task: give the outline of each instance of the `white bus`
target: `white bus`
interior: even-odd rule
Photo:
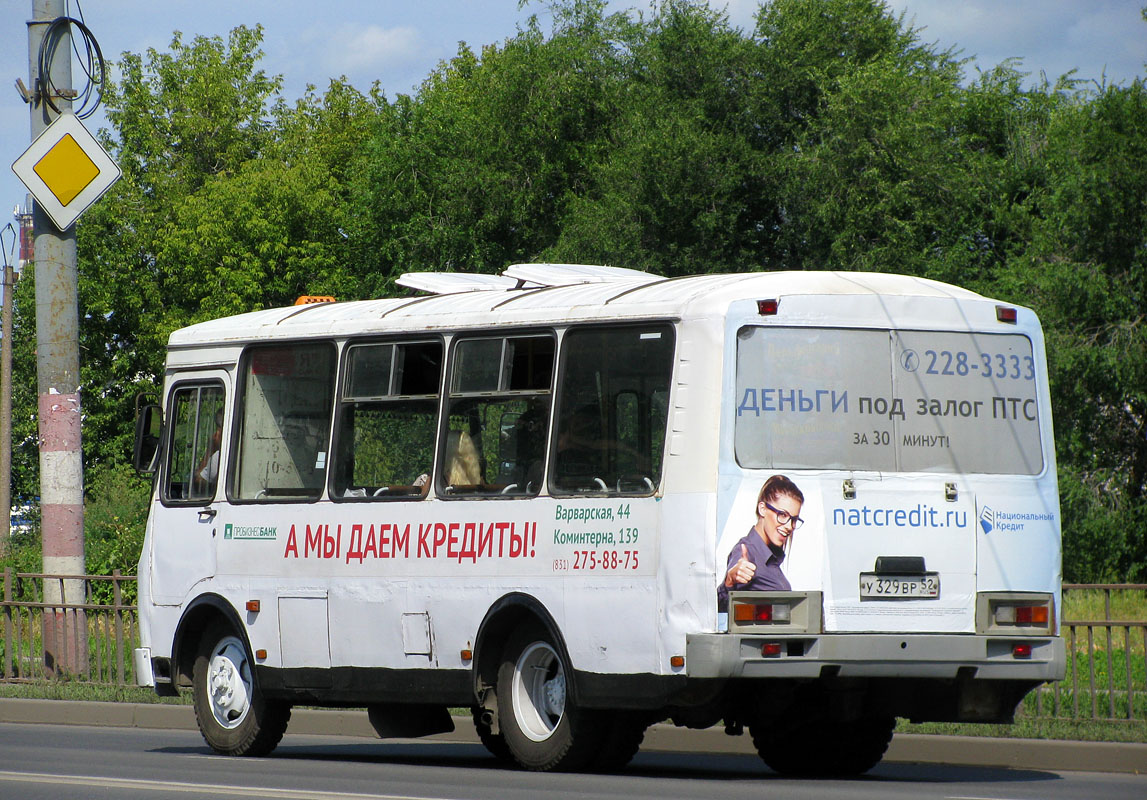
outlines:
[[[610,267],[525,264],[493,277],[419,272],[402,276],[408,297],[271,309],[193,325],[170,337],[162,406],[148,407],[138,420],[136,466],[157,476],[138,575],[141,647],[134,652],[137,681],[165,695],[191,690],[201,732],[214,751],[236,755],[268,753],[281,740],[294,704],[364,707],[380,736],[415,736],[453,729],[450,709],[469,708],[482,741],[495,756],[531,769],[611,769],[628,763],[653,722],[750,732],[765,763],[784,774],[856,774],[880,761],[897,719],[1006,722],[1029,689],[1065,674],[1065,651],[1057,630],[1061,579],[1060,522],[1044,342],[1033,312],[934,281],[886,274],[789,272],[667,278]]]

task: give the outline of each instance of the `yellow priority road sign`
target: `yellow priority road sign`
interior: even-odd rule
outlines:
[[[60,231],[72,226],[78,217],[100,197],[121,175],[120,169],[77,117],[66,112],[49,125],[11,167]]]

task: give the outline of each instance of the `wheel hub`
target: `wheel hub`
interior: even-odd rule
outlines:
[[[208,692],[213,715],[218,723],[225,728],[233,728],[241,723],[249,710],[251,691],[250,677],[246,673],[246,660],[241,646],[235,641],[226,641],[215,652],[210,661],[208,672]]]
[[[565,700],[566,688],[565,684],[564,673],[559,672],[555,677],[545,682],[544,688],[544,692],[546,711],[550,714],[556,717],[561,715],[565,706]]]
[[[554,733],[561,721],[566,707],[566,679],[560,658],[550,645],[544,642],[536,642],[526,648],[517,659],[512,690],[512,701],[515,718],[524,734],[530,739],[537,742],[545,741]]]

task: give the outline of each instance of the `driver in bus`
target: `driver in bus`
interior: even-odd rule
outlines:
[[[799,516],[804,500],[803,493],[790,479],[782,475],[775,475],[766,480],[759,493],[756,510],[757,521],[747,534],[734,545],[729,555],[725,577],[717,589],[718,612],[728,611],[728,594],[730,590],[771,591],[791,591],[791,584],[781,570],[791,536],[804,522]]]
[[[221,442],[223,427],[223,410],[217,410],[215,417],[215,426],[212,432],[210,441],[200,462],[196,475],[196,483],[201,492],[209,495],[214,493],[218,476]]]

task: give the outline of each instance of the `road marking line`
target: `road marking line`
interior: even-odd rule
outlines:
[[[176,782],[158,782],[148,780],[50,774],[46,773],[25,773],[0,770],[0,781],[57,785],[144,790],[203,795],[208,793],[223,796],[280,798],[284,800],[440,800],[436,798],[421,796],[366,794],[320,791],[304,791],[273,787],[246,787]]]

